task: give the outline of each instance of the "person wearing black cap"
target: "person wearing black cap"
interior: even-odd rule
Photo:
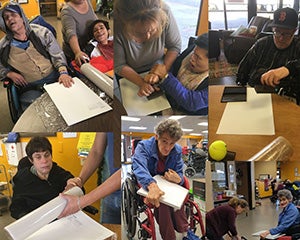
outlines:
[[[300,104],[300,82],[298,78],[300,71],[300,64],[299,60],[300,52],[300,44],[298,40],[294,35],[298,27],[298,14],[293,8],[285,8],[277,9],[274,13],[274,19],[270,26],[272,27],[273,35],[261,38],[254,44],[241,61],[239,65],[236,82],[240,85],[244,85],[248,84],[253,87],[256,85],[267,85],[273,87],[278,94],[288,96]]]
[[[59,45],[51,31],[49,29],[37,24],[29,24],[28,20],[19,4],[14,2],[6,2],[2,7],[0,11],[0,19],[1,17],[0,27],[7,35],[0,40],[0,79],[9,78],[19,87],[22,88],[23,92],[34,89],[37,89],[46,83],[50,83],[58,81],[66,87],[70,87],[73,82],[72,78],[68,75],[66,59]]]
[[[197,115],[208,115],[208,72],[209,68],[208,53],[208,34],[206,33],[197,37],[194,43],[194,45],[182,53],[186,57],[178,59],[180,66],[179,70],[172,73],[167,71],[164,65],[158,64],[153,67],[150,72],[145,78],[145,80],[152,84],[158,84],[159,88],[165,92],[175,114],[184,113],[182,114]],[[153,81],[153,75],[158,76],[159,80]],[[174,65],[178,65],[178,61],[175,61]]]

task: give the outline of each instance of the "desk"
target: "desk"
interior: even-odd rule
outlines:
[[[228,150],[236,152],[236,160],[247,160],[254,155],[279,136],[283,136],[293,145],[294,153],[290,160],[300,160],[300,143],[299,138],[300,126],[299,122],[300,116],[300,107],[294,103],[282,97],[272,93],[272,100],[275,129],[275,135],[271,136],[261,135],[238,135],[216,134],[223,113],[225,108],[226,104],[220,102],[224,87],[225,86],[209,86],[209,115],[208,119],[209,123],[208,130],[209,128],[209,139],[210,143],[216,140],[222,140],[227,144]]]
[[[103,226],[112,231],[116,233],[117,235],[117,239],[122,239],[121,232],[121,225],[117,224],[102,224]]]
[[[70,131],[77,131],[81,132],[86,131],[102,131],[107,132],[114,131],[117,127],[115,126],[121,126],[120,119],[120,115],[126,115],[126,112],[124,108],[117,98],[112,99],[107,96],[105,100],[108,104],[112,106],[113,110],[93,117],[86,120],[70,126],[68,126],[60,114],[58,110],[47,92],[45,92],[30,105],[21,116],[15,125],[12,131],[21,132],[47,132]],[[86,78],[83,76],[79,78],[91,89],[99,95],[101,91],[98,87]]]

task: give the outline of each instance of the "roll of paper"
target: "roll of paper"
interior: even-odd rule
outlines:
[[[113,98],[113,79],[112,79],[105,74],[100,71],[94,67],[89,63],[83,63],[80,68],[82,73],[91,81],[98,87],[106,93],[109,97]]]
[[[65,207],[67,202],[64,198],[58,196],[40,207],[31,212],[14,222],[10,224],[4,228],[8,235],[10,239],[17,240],[23,240],[25,239],[38,230],[54,220],[58,217]],[[78,196],[82,196],[83,194],[82,190],[78,187],[73,187],[64,194]]]

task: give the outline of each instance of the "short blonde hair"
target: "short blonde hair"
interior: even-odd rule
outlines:
[[[134,23],[138,22],[145,23],[153,22],[158,23],[157,37],[161,35],[161,34],[168,22],[168,18],[167,14],[163,9],[164,3],[160,0],[116,0],[114,5],[115,19],[118,19],[121,24],[124,35],[129,38],[133,31],[133,27]]]

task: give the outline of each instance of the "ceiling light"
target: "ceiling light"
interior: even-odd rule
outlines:
[[[186,132],[190,132],[194,130],[195,129],[186,129],[182,128],[182,131]]]
[[[130,126],[129,129],[140,130],[145,130],[148,128],[146,127],[132,126]]]
[[[191,133],[188,135],[197,136],[202,136],[202,134],[198,133]]]
[[[121,120],[126,121],[131,121],[136,122],[141,120],[141,118],[134,117],[122,116],[121,115]]]

